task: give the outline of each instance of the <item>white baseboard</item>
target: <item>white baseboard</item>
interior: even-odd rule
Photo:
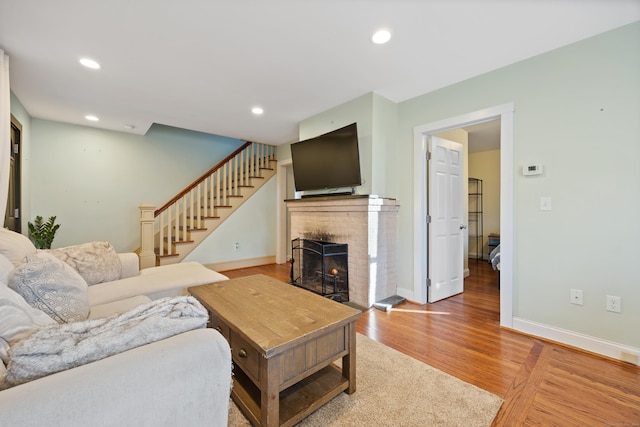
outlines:
[[[520,318],[513,317],[513,329],[526,334],[536,336],[562,344],[567,345],[615,359],[628,362],[629,355],[635,355],[637,359],[640,354],[640,348],[636,348],[590,336],[540,323]]]
[[[269,256],[246,259],[230,261],[207,264],[205,266],[210,269],[217,271],[234,270],[234,269],[247,268],[259,266],[269,264],[273,264],[276,262],[276,258],[274,254],[273,256]]]

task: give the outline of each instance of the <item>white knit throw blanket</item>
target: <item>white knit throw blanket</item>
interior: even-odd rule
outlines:
[[[104,318],[63,324],[54,324],[45,326],[14,345],[9,351],[10,359],[5,378],[0,380],[0,390],[36,379],[47,375],[91,362],[190,330],[205,327],[208,319],[208,312],[193,296],[183,296],[156,300],[139,306],[125,313]]]

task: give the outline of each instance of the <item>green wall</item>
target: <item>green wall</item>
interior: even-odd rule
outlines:
[[[31,219],[37,215],[47,216],[56,215],[61,226],[54,242],[54,248],[94,240],[108,240],[120,251],[131,251],[139,246],[139,204],[148,203],[160,206],[243,143],[236,139],[183,130],[167,126],[153,125],[145,136],[104,130],[37,119],[30,119],[29,150],[22,160],[28,171],[22,178],[28,182],[29,211],[25,213]]]
[[[412,158],[413,130],[415,126],[509,102],[515,103],[514,144],[515,185],[514,316],[630,346],[640,347],[640,300],[639,273],[635,263],[640,257],[640,222],[637,214],[640,210],[640,61],[640,22],[630,25],[399,104],[399,152],[391,179],[398,179],[402,206],[400,223],[411,224],[412,202],[412,175],[398,159]],[[412,255],[400,253],[401,287],[411,283]],[[546,172],[542,177],[523,177],[520,172],[521,166],[530,162],[543,164]],[[617,314],[604,311],[606,294],[622,296],[623,313]],[[569,298],[570,288],[583,289],[585,298],[583,306],[570,305]],[[551,196],[553,211],[544,213],[539,210],[540,196]],[[400,247],[411,248],[407,227],[400,236]]]

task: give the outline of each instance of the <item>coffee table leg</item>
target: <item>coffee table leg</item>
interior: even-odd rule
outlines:
[[[266,381],[262,382],[261,393],[261,416],[262,426],[271,427],[280,425],[279,414],[279,390],[278,377],[279,367],[275,359],[265,359],[266,363],[260,364],[266,368],[261,373],[261,378],[266,378]]]
[[[356,391],[356,330],[355,321],[347,325],[349,341],[349,352],[342,360],[342,370],[343,376],[349,380],[349,385],[345,392],[350,395]]]

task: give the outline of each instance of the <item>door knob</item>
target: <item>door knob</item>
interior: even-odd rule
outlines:
[[[463,229],[467,229],[467,226],[465,225],[460,225],[459,229],[460,227],[461,231]]]

